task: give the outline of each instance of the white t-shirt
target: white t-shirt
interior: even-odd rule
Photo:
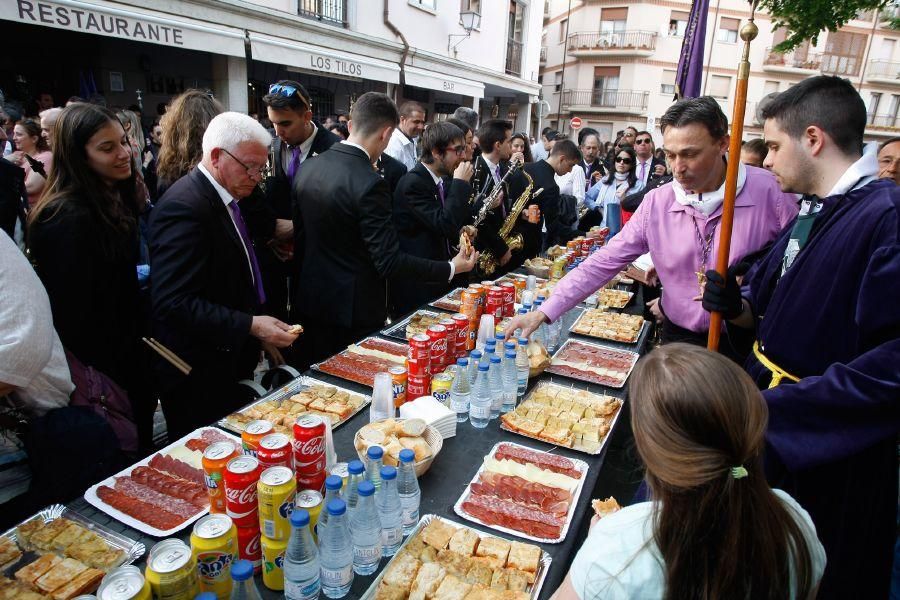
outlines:
[[[629,506],[600,520],[591,531],[572,563],[570,571],[571,582],[576,593],[582,600],[652,599],[663,598],[665,594],[665,574],[663,560],[652,537],[652,505],[649,501]],[[782,490],[774,489],[775,493],[795,516],[806,538],[812,560],[812,577],[814,585],[820,581],[826,564],[825,551],[818,539],[810,516],[792,497]]]
[[[0,231],[0,288],[3,298],[0,304],[0,381],[18,388],[10,395],[16,406],[30,415],[39,416],[50,410],[68,405],[70,395],[74,388],[62,345],[55,330],[48,296],[40,280],[23,254],[5,232]]]

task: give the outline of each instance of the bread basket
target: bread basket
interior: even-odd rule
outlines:
[[[430,425],[426,425],[425,430],[421,436],[431,449],[431,456],[420,461],[414,462],[414,469],[417,477],[420,477],[428,471],[431,465],[442,448],[443,442],[443,437],[435,428]],[[360,459],[365,465],[368,445],[360,436],[362,428],[356,432],[354,439],[354,445]],[[398,425],[403,423],[405,419],[393,419]]]
[[[537,277],[545,279],[549,278],[550,270],[550,265],[544,265],[539,262],[534,262],[530,259],[527,259],[523,265],[528,273]]]

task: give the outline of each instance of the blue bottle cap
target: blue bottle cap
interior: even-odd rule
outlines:
[[[507,349],[505,353],[505,358],[509,359],[513,359],[517,356],[515,350],[513,350]]]
[[[470,357],[479,358],[482,356],[482,352],[477,349],[475,349],[470,352]]]
[[[359,496],[370,496],[374,494],[375,490],[374,484],[370,481],[366,480],[362,482],[361,481],[357,489]]]
[[[487,343],[485,347],[484,354],[487,355],[494,354],[496,349],[495,345],[493,344],[487,345]]]
[[[334,516],[343,515],[346,511],[346,503],[341,498],[337,498],[330,501],[327,506],[327,510],[329,515]]]
[[[303,527],[308,525],[310,521],[310,517],[308,511],[304,509],[298,508],[294,508],[290,516],[290,522],[292,527]]]
[[[194,600],[217,600],[216,594],[212,592],[202,592],[196,596],[195,596]]]
[[[493,364],[499,363],[502,361],[501,357],[495,354],[490,357],[490,363]]]
[[[367,453],[367,457],[372,460],[380,460],[383,456],[383,449],[381,446],[373,445],[368,448]]]
[[[381,469],[381,476],[382,480],[391,480],[396,478],[397,472],[395,467],[391,466],[383,466]]]
[[[250,579],[253,575],[253,565],[251,561],[247,560],[236,560],[231,567],[231,576],[234,581],[242,582]]]
[[[485,341],[485,346],[487,347],[491,346],[495,347],[496,345],[496,339],[495,339],[490,338]]]
[[[362,474],[365,470],[364,466],[361,460],[353,460],[348,463],[348,474]]]
[[[401,462],[413,462],[415,459],[415,455],[413,450],[409,449],[402,449],[399,454],[399,458]]]
[[[326,478],[325,483],[325,488],[328,490],[340,490],[343,484],[342,477],[335,475],[331,475]]]
[[[518,337],[518,344],[521,346],[527,346],[528,342],[528,338],[524,337],[520,337],[519,339]]]
[[[466,367],[468,366],[468,359],[466,358],[458,358],[456,362],[457,366]]]
[[[501,332],[502,333],[495,333],[495,340],[499,341],[497,342],[502,342],[505,338],[505,334]]]
[[[515,350],[516,348],[516,342],[512,340],[511,340],[504,342],[504,348],[507,350]]]
[[[545,301],[546,297],[543,295],[538,295],[537,298],[538,301],[541,302]]]
[[[518,310],[518,314],[526,314],[529,312],[528,309],[523,306],[523,307]]]
[[[479,372],[486,371],[488,371],[490,365],[488,364],[479,364],[478,367]]]

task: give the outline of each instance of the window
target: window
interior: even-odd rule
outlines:
[[[558,71],[554,73],[554,92],[561,92],[562,78],[562,71]]]
[[[685,34],[689,17],[689,13],[682,11],[672,11],[670,17],[668,35],[674,37],[683,37]]]
[[[559,23],[560,27],[559,32],[559,37],[558,41],[561,43],[565,42],[567,33],[568,23],[568,18],[562,19]]]
[[[425,9],[429,11],[436,11],[436,4],[437,0],[408,0],[409,4],[417,7]]]
[[[594,78],[591,104],[595,106],[602,106],[613,107],[617,105],[617,99],[619,84],[620,67],[595,67],[594,72]]]
[[[481,0],[461,0],[461,4],[460,9],[461,12],[466,11],[477,12],[475,13],[481,14]]]
[[[844,31],[828,32],[828,37],[826,42],[825,55],[822,60],[821,69],[823,73],[847,76],[857,76],[861,67],[863,54],[867,45],[868,35]]]
[[[332,0],[328,2],[323,2],[320,0],[299,0],[298,9],[298,14],[303,17],[317,20],[321,22],[344,26],[348,26],[347,19],[347,4],[346,0]]]
[[[626,27],[628,8],[604,8],[601,12],[601,21],[600,25],[601,41],[613,46],[620,46],[624,45],[624,34]]]
[[[710,77],[708,94],[717,99],[727,99],[729,95],[731,82],[731,77],[727,76],[713,75]]]
[[[868,120],[869,124],[874,123],[875,119],[879,106],[882,94],[877,92],[872,92],[870,98],[868,110],[869,119]]]
[[[660,91],[661,94],[673,95],[675,92],[676,70],[663,70]]]
[[[523,3],[517,0],[510,0],[508,18],[506,64],[505,73],[521,77],[521,71],[523,42],[525,19],[525,7]]]
[[[726,17],[722,17],[717,35],[718,42],[735,43],[738,41],[738,37],[740,26],[740,20]]]
[[[766,80],[764,83],[763,95],[767,95],[773,93],[777,93],[779,90],[779,81]]]

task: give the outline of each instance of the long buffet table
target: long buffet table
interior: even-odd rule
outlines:
[[[631,442],[630,422],[626,405],[601,454],[591,456],[501,430],[498,420],[492,420],[486,429],[476,429],[467,422],[458,424],[456,436],[445,440],[442,449],[429,470],[419,480],[421,491],[420,515],[434,514],[488,533],[510,538],[511,536],[466,520],[455,514],[453,507],[480,466],[483,458],[498,441],[509,441],[585,461],[590,465],[567,537],[559,544],[539,544],[553,559],[539,596],[540,600],[549,598],[562,582],[573,558],[585,537],[593,512],[590,508],[590,499],[609,495],[609,487],[601,476],[609,474],[621,481],[621,470],[628,472]],[[143,543],[148,551],[159,540],[135,530],[98,510],[80,497],[68,503],[69,507],[100,524]],[[368,409],[364,409],[334,431],[333,438],[338,460],[345,462],[358,458],[353,443],[354,434],[368,422]],[[547,381],[624,398],[626,389],[617,390],[546,373],[529,380],[529,390],[538,382]],[[365,577],[356,575],[348,599],[360,599],[389,560],[385,557],[375,574]],[[371,388],[316,371],[304,373],[322,381],[371,395]],[[646,328],[636,344],[622,344],[606,341],[601,344],[644,353],[650,328]],[[568,330],[584,306],[571,310],[563,319],[560,338],[560,346],[570,335]],[[640,290],[635,290],[635,296],[623,312],[640,314],[643,306]],[[261,576],[256,576],[257,585],[264,598],[282,598],[282,593],[269,590],[263,586]],[[189,543],[191,528],[187,527],[176,536]],[[616,452],[615,465],[605,468],[609,452]],[[147,553],[136,563],[143,571]],[[617,498],[623,505],[630,500],[630,496],[621,496]],[[626,494],[633,490],[630,480],[624,488]],[[592,342],[598,340],[572,335]]]

